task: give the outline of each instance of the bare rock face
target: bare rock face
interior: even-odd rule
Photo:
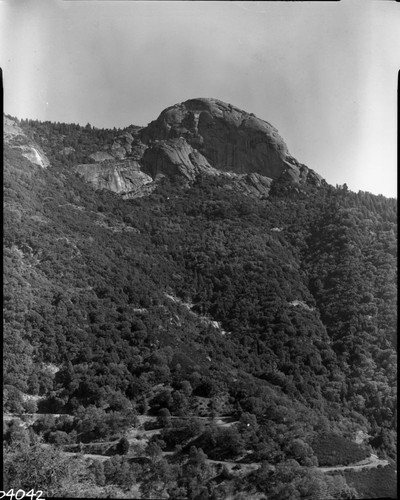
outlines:
[[[93,153],[88,157],[97,162],[101,162],[111,160],[123,160],[125,159],[140,160],[147,147],[148,146],[144,144],[130,133],[125,131],[114,139],[111,145],[106,146],[103,151],[98,151]]]
[[[50,164],[49,160],[44,153],[38,146],[34,147],[31,144],[26,146],[22,146],[19,148],[23,151],[22,154],[25,157],[32,163],[37,165],[43,168],[47,168]]]
[[[215,99],[197,98],[165,109],[156,120],[140,131],[143,142],[174,139],[181,137],[206,158],[211,166],[219,170],[234,172],[239,174],[250,173],[256,173],[274,179],[278,178],[288,167],[288,163],[294,167],[299,164],[290,156],[286,145],[274,127],[267,122],[256,117],[231,105]]]
[[[243,175],[241,179],[234,181],[233,184],[237,190],[247,195],[252,196],[259,198],[268,196],[272,183],[272,179],[261,175],[256,173],[252,173]]]
[[[141,162],[143,171],[147,172],[155,181],[159,180],[162,176],[166,176],[170,178],[179,178],[191,182],[195,180],[199,175],[217,176],[226,181],[225,188],[234,190],[250,196],[260,198],[268,195],[272,183],[272,179],[256,173],[246,174],[240,174],[233,172],[227,172],[213,168],[205,158],[196,150],[191,147],[183,138],[158,141],[146,150]]]
[[[25,133],[24,132],[18,124],[17,121],[12,118],[8,116],[3,115],[4,140],[6,143],[10,143],[15,138],[19,136],[24,137],[25,137]]]
[[[143,187],[152,182],[152,178],[144,172],[140,170],[140,166],[137,161],[128,160],[119,162],[115,161],[105,162],[94,164],[81,164],[76,167],[75,171],[96,189],[104,189],[112,191],[116,193],[125,195],[130,193],[132,198],[134,194],[140,195],[140,192]]]
[[[111,147],[111,153],[114,158],[122,160],[123,159],[126,157],[127,150],[122,146],[121,146],[119,142],[115,141]]]
[[[49,167],[50,163],[47,157],[41,148],[29,137],[25,133],[18,124],[16,120],[10,117],[3,115],[4,131],[4,143],[7,144],[14,149],[19,149],[24,157],[28,159],[33,164],[45,168]]]
[[[117,159],[123,159],[127,157],[132,151],[132,144],[135,138],[130,133],[125,131],[116,138],[113,143],[111,147],[111,155]]]
[[[157,119],[136,133],[142,142],[148,146],[140,162],[146,172],[154,178],[162,174],[175,177],[180,176],[192,181],[200,173],[211,175],[229,174],[226,182],[233,188],[253,196],[267,196],[272,180],[283,178],[298,184],[309,183],[320,185],[324,180],[310,169],[291,156],[285,143],[271,124],[231,105],[215,99],[197,98],[170,107],[164,110]]]
[[[104,151],[97,151],[89,156],[89,158],[93,159],[96,162],[101,162],[114,159],[115,158],[108,153]]]
[[[294,165],[288,164],[287,169],[283,172],[281,177],[295,183],[300,184],[309,183],[318,186],[325,182],[323,178],[315,172],[307,167],[303,165]]]
[[[225,180],[224,188],[244,194],[247,196],[258,198],[264,198],[268,196],[273,179],[255,173],[247,174],[238,174],[231,172],[216,171],[216,175]]]
[[[121,194],[125,198],[141,196],[152,191],[161,177],[168,177],[189,184],[200,175],[218,176],[224,180],[226,188],[236,190],[250,196],[263,197],[268,195],[273,180],[282,178],[297,184],[310,183],[318,185],[323,181],[321,177],[291,156],[285,143],[271,124],[231,105],[216,99],[196,98],[170,107],[164,110],[157,119],[145,127],[131,127],[114,138],[112,143],[103,150],[89,156],[97,163],[93,165],[79,165],[77,171],[97,189],[108,189]]]
[[[126,131],[121,134],[120,133],[119,140],[126,142],[124,143],[126,144],[132,144],[132,143],[134,139],[131,133],[130,133]]]
[[[191,147],[186,140],[182,138],[172,139],[156,142],[149,147],[145,152],[141,160],[143,171],[148,173],[154,179],[161,175],[165,175],[169,177],[183,177],[189,180],[193,180],[201,173],[212,175],[217,175],[218,173],[199,152]]]

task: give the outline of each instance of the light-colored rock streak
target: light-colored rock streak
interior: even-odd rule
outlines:
[[[195,316],[198,319],[204,324],[212,327],[216,330],[222,335],[230,335],[230,332],[223,330],[221,323],[217,321],[211,319],[205,316],[198,314],[192,310],[193,304],[184,302],[176,296],[171,295],[167,293],[164,293],[165,297],[174,302],[179,304],[187,309],[191,315]]]
[[[48,167],[50,163],[46,156],[42,153],[41,153],[35,148],[31,146],[22,146],[21,148],[23,151],[22,155],[30,161],[30,162],[35,164],[43,168],[47,168]]]

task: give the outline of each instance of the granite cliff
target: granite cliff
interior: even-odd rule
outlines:
[[[152,183],[156,183],[164,176],[187,183],[191,183],[200,175],[223,176],[231,188],[256,197],[268,195],[272,181],[283,177],[295,183],[312,183],[318,185],[323,182],[321,177],[291,156],[285,143],[276,130],[271,124],[220,100],[209,98],[196,98],[170,107],[161,112],[157,119],[144,128],[136,127],[117,136],[111,145],[107,145],[103,151],[94,152],[90,157],[94,164],[78,166],[76,170],[97,189],[107,189],[131,197],[146,195]],[[120,161],[135,160],[124,164],[122,169]]]
[[[320,176],[291,156],[284,141],[271,124],[220,100],[209,98],[197,98],[171,106],[161,112],[158,118],[145,127],[131,126],[117,133],[104,144],[98,144],[99,150],[93,150],[84,156],[85,163],[78,162],[72,168],[96,189],[110,190],[128,199],[148,195],[165,176],[189,186],[200,176],[219,176],[227,187],[253,197],[263,197],[268,195],[272,182],[278,179],[286,179],[297,184],[311,183],[317,186],[324,182]],[[41,149],[27,137],[12,119],[6,117],[5,137],[13,146],[23,150],[23,154],[34,163],[44,167],[49,166],[49,161]],[[59,155],[68,156],[77,152],[73,147],[62,147]]]
[[[198,98],[189,100],[165,109],[158,118],[141,131],[141,137],[145,142],[183,137],[206,158],[217,169],[239,173],[246,173],[255,172],[273,178],[279,177],[286,167],[284,163],[288,154],[287,147],[275,128],[268,123],[257,118],[231,105],[215,99]]]
[[[193,180],[200,174],[218,175],[218,171],[210,165],[206,158],[189,144],[184,138],[175,138],[156,142],[146,149],[142,158],[141,163],[144,171],[146,172],[154,179],[161,175],[165,175],[169,177],[174,177],[179,176],[188,180]]]
[[[133,160],[123,160],[119,161],[115,160],[109,161],[104,161],[100,164],[96,163],[92,164],[81,164],[76,167],[75,171],[96,189],[106,189],[119,194],[129,194],[138,196],[147,191],[142,189],[148,184],[152,182],[152,178],[144,172],[140,170],[140,166],[138,162]]]
[[[212,167],[219,170],[241,174],[249,174],[254,173],[273,179],[280,178],[283,174],[287,175],[296,183],[311,177],[315,183],[321,182],[321,178],[290,155],[287,146],[274,127],[269,123],[231,105],[216,99],[206,98],[196,98],[170,107],[164,110],[157,119],[138,132],[142,141],[150,145],[155,141],[165,141],[179,138],[184,140],[204,157]]]

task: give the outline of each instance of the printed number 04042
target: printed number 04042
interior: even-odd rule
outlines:
[[[16,499],[14,500],[21,500],[25,497],[30,497],[31,500],[35,498],[38,500],[45,500],[42,495],[44,493],[40,490],[36,491],[36,492],[32,489],[27,492],[21,489],[19,489],[15,492],[14,493],[14,489],[11,489],[7,492],[0,490],[0,499],[1,499],[5,497],[10,497],[10,500],[14,498]]]

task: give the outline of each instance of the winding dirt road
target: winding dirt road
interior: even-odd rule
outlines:
[[[366,468],[375,468],[380,465],[385,466],[389,465],[388,460],[384,460],[380,459],[375,455],[371,453],[371,456],[355,464],[344,466],[322,467],[318,467],[318,471],[319,470],[323,472],[327,472],[343,470],[349,470],[351,469],[356,470],[360,470]]]

